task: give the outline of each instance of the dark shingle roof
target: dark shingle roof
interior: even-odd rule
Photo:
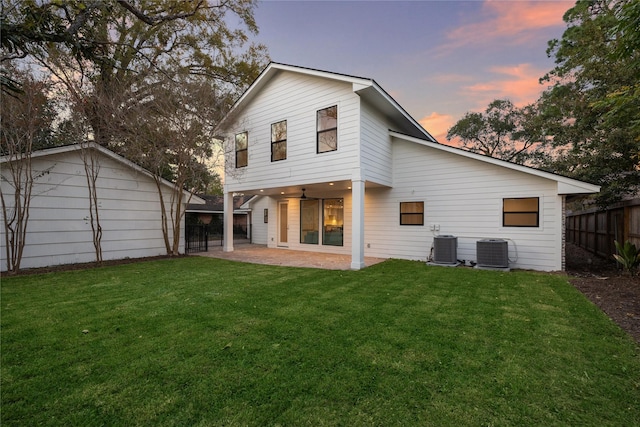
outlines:
[[[186,211],[211,212],[223,212],[224,208],[224,197],[219,195],[200,195],[198,196],[205,200],[206,204],[188,204],[186,210]],[[239,209],[242,204],[243,204],[253,196],[233,196],[233,206],[234,210]]]

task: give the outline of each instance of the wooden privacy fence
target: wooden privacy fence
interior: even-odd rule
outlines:
[[[640,199],[634,199],[617,204],[606,210],[593,209],[567,214],[566,223],[566,241],[577,245],[593,253],[609,259],[615,251],[614,241],[623,242],[628,240],[640,248]]]

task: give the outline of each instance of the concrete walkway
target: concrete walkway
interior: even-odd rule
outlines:
[[[351,255],[330,254],[314,252],[291,250],[284,248],[268,248],[264,245],[246,244],[234,244],[234,252],[224,252],[221,246],[210,247],[208,252],[193,253],[193,255],[205,256],[250,263],[274,265],[297,267],[304,267],[337,270],[349,270],[351,265]],[[365,265],[370,266],[384,261],[386,259],[380,258],[365,257]]]

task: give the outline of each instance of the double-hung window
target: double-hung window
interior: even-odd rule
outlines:
[[[539,227],[539,197],[531,197],[527,198],[503,198],[503,227]]]
[[[337,150],[337,105],[323,109],[317,111],[317,153],[323,153]]]
[[[236,168],[245,167],[248,165],[248,132],[243,132],[235,135],[235,144],[236,164]]]
[[[271,160],[272,162],[281,160],[285,160],[287,157],[287,122],[288,121],[284,120],[279,122],[271,124]]]

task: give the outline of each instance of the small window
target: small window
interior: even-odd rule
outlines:
[[[284,120],[271,125],[271,161],[285,160],[287,157],[287,122],[288,121]]]
[[[424,202],[400,202],[400,225],[424,225]]]
[[[533,198],[507,198],[503,199],[503,227],[539,227],[539,198],[535,197]]]
[[[235,141],[236,163],[236,168],[245,167],[248,165],[248,132],[244,132],[235,135]]]
[[[317,111],[317,153],[323,153],[337,150],[337,106],[334,106]]]

